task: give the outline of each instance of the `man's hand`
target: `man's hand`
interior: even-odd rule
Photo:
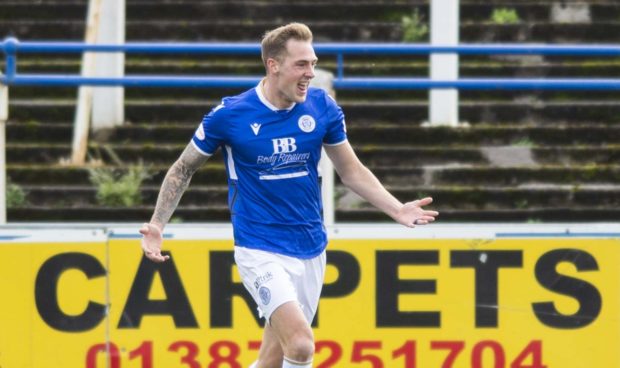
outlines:
[[[440,214],[436,211],[425,210],[421,207],[431,204],[433,199],[429,197],[405,203],[400,209],[396,215],[394,220],[403,225],[412,228],[416,225],[425,225],[435,221],[435,217]]]
[[[160,263],[165,261],[171,258],[167,255],[161,255],[161,247],[163,240],[161,229],[155,225],[149,223],[145,223],[139,231],[143,236],[141,241],[141,245],[145,255],[147,258],[154,262]]]

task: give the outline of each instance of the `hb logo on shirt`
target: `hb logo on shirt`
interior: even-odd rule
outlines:
[[[294,138],[280,138],[276,139],[272,139],[273,144],[274,152],[273,154],[286,153],[288,153],[296,151],[297,147],[295,143],[296,142]]]

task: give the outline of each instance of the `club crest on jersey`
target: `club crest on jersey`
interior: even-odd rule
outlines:
[[[299,128],[304,132],[308,133],[312,132],[315,128],[316,127],[316,123],[313,117],[309,115],[304,115],[299,118],[298,123]]]
[[[260,129],[262,124],[260,124],[255,122],[251,124],[250,125],[255,135],[258,135]]]
[[[270,303],[271,299],[271,293],[269,289],[269,288],[263,286],[262,288],[261,286],[258,292],[261,300],[264,305],[268,305]]]

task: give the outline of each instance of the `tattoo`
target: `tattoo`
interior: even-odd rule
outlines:
[[[162,184],[158,197],[155,210],[150,222],[159,225],[162,230],[165,225],[169,221],[181,198],[188,186],[193,175],[198,169],[209,157],[198,152],[190,143],[185,149],[177,161],[171,166],[166,175]]]

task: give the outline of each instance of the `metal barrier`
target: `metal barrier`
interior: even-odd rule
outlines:
[[[337,59],[337,72],[334,81],[334,89],[431,89],[504,90],[620,90],[620,79],[585,79],[581,78],[565,79],[555,79],[473,78],[462,78],[451,81],[441,81],[424,78],[408,78],[344,77],[344,57],[348,55],[422,55],[438,53],[443,54],[476,55],[550,55],[595,56],[620,56],[620,46],[612,45],[487,45],[431,46],[423,44],[369,43],[362,44],[344,43],[318,43],[313,46],[318,55],[335,55]],[[121,45],[97,45],[69,42],[21,42],[14,38],[7,38],[0,44],[0,48],[6,57],[6,74],[0,77],[0,84],[12,86],[29,85],[52,86],[77,86],[82,85],[140,87],[186,87],[195,88],[218,87],[231,87],[248,88],[254,86],[262,76],[126,76],[122,78],[95,78],[61,74],[25,74],[17,72],[17,54],[50,53],[115,52],[138,54],[179,54],[260,55],[260,45],[253,43],[182,43],[175,44],[157,43],[128,43]]]

